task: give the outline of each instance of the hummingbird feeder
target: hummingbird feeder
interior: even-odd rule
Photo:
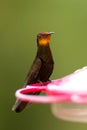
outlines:
[[[47,104],[47,103],[51,104],[51,109],[53,114],[58,118],[69,121],[80,122],[87,122],[87,67],[80,68],[82,69],[77,70],[71,74],[68,75],[62,78],[46,82],[47,83],[43,83],[43,85],[40,83],[29,85],[24,88],[17,90],[15,94],[17,99],[19,99],[26,102],[38,103],[42,103]],[[29,95],[27,94],[32,92],[43,92],[47,94],[45,95]]]

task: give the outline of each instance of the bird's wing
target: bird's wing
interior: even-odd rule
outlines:
[[[26,78],[26,82],[25,85],[32,84],[36,82],[37,82],[38,75],[42,64],[42,62],[40,58],[36,58],[34,62],[33,61],[33,65],[32,65],[28,74]]]
[[[31,67],[26,79],[26,83],[25,83],[24,87],[26,87],[26,85],[32,84],[37,82],[38,75],[42,64],[42,62],[40,58],[36,58],[35,61],[34,61],[32,66]],[[27,102],[24,102],[18,99],[17,100],[15,104],[12,109],[13,110],[17,112],[21,112],[23,110],[27,104]],[[41,92],[36,92],[34,93],[33,94],[38,94]],[[32,93],[28,93],[28,94],[32,94]],[[31,103],[30,102],[30,104],[31,104]]]

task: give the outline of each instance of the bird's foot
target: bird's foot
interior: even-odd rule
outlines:
[[[44,86],[44,82],[43,82],[39,80],[37,81],[42,85],[40,86]]]

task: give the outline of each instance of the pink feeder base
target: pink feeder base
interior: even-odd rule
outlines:
[[[16,91],[16,94],[15,94],[17,98],[26,102],[39,103],[50,103],[52,107],[52,113],[57,117],[66,120],[72,121],[87,122],[87,67],[82,67],[84,68],[80,69],[69,75],[59,79],[44,83],[44,86],[43,86],[39,83],[27,86],[25,86],[27,87]],[[25,93],[33,92],[37,92],[35,91],[40,91],[46,93],[46,95],[44,96],[38,95],[28,95]]]

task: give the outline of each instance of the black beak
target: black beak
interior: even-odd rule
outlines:
[[[53,32],[49,32],[50,35],[55,33]]]

